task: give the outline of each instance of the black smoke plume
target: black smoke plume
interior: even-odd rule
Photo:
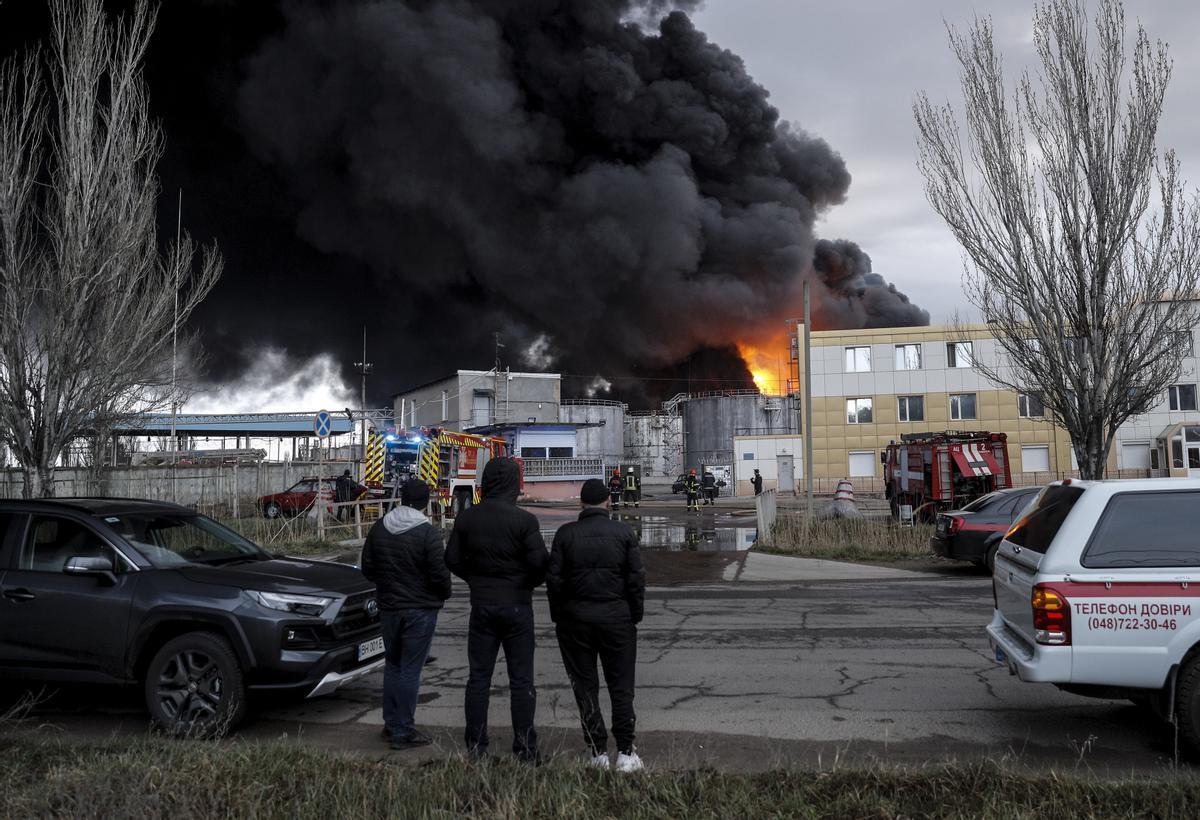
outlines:
[[[841,157],[822,139],[784,121],[737,56],[708,41],[684,12],[694,3],[657,0],[172,0],[163,4],[146,68],[152,102],[166,132],[161,219],[165,236],[174,231],[178,188],[183,190],[183,223],[196,238],[219,240],[227,273],[196,316],[216,379],[233,379],[268,348],[284,348],[297,359],[332,351],[352,383],[364,324],[368,333],[372,400],[459,367],[487,368],[495,358],[494,333],[502,334],[504,363],[522,368],[522,355],[579,378],[581,391],[599,374],[613,381],[613,395],[646,394],[750,384],[730,343],[778,336],[783,320],[798,313],[802,276],[814,277],[821,314],[841,328],[927,320],[847,249],[823,255],[812,229],[818,214],[845,199],[851,178]],[[0,3],[0,51],[7,53],[42,36],[46,18],[41,4]],[[110,0],[112,11],[127,10],[131,0]]]
[[[868,328],[929,325],[929,313],[910,302],[909,298],[881,276],[872,272],[871,259],[857,244],[848,240],[821,240],[817,242],[812,268],[825,288],[819,295],[818,311],[823,329]]]
[[[740,58],[708,41],[681,10],[668,13],[652,32],[630,20],[663,5],[629,0],[482,0],[433,3],[386,1],[292,4],[285,29],[252,57],[239,106],[254,151],[278,169],[302,204],[299,234],[324,252],[358,259],[395,288],[409,338],[421,340],[425,353],[449,366],[463,350],[487,350],[495,330],[525,346],[545,336],[561,370],[619,375],[633,367],[670,365],[701,349],[775,331],[797,303],[801,273],[809,268],[817,245],[811,226],[820,211],[844,199],[851,179],[843,161],[824,141],[780,120],[764,89],[750,78]],[[868,274],[853,276],[831,301],[881,321],[880,280]]]

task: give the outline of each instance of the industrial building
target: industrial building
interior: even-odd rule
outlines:
[[[561,397],[561,378],[558,374],[499,371],[458,370],[452,375],[402,391],[393,396],[394,417],[397,426],[409,429],[424,427],[440,427],[461,432],[471,428],[506,422],[558,422]]]
[[[951,430],[982,430],[1007,433],[1015,484],[1037,484],[1078,470],[1069,435],[1052,422],[1051,413],[1035,395],[999,388],[974,367],[977,362],[996,368],[1003,353],[986,323],[961,327],[933,326],[811,332],[813,477],[822,483],[848,476],[870,489],[881,474],[880,450],[905,433]],[[1153,410],[1120,426],[1106,469],[1111,476],[1189,475],[1200,478],[1200,414],[1197,410],[1196,361],[1194,353],[1183,360],[1179,383],[1170,387]],[[794,385],[804,384],[804,325],[798,325],[794,354]]]

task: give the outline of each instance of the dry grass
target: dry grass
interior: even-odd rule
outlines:
[[[777,553],[821,558],[863,560],[898,560],[930,556],[929,540],[934,530],[932,525],[896,526],[889,520],[867,519],[814,519],[807,533],[803,515],[781,514],[775,525],[772,545],[764,550]]]
[[[711,770],[653,771],[627,777],[585,768],[578,762],[555,762],[535,770],[506,761],[475,765],[453,758],[417,766],[403,764],[401,757],[367,758],[275,743],[171,741],[148,739],[87,744],[0,735],[0,817],[142,818],[380,818],[387,817],[546,818],[723,818],[728,817],[871,818],[1191,817],[1200,803],[1200,780],[1191,773],[1105,780],[1088,776],[1016,769],[996,762],[905,768],[880,765],[813,771],[784,768],[753,776]]]

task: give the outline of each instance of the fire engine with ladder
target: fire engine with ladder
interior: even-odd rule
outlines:
[[[885,494],[890,503],[893,519],[900,520],[902,507],[910,507],[914,520],[933,522],[940,511],[958,508],[988,493],[1013,486],[1007,448],[1007,436],[1003,433],[947,431],[901,435],[901,442],[891,441],[880,456],[884,466]]]
[[[510,455],[508,442],[505,438],[478,435],[437,428],[422,427],[414,430],[396,429],[374,431],[369,435],[364,483],[370,489],[390,496],[409,480],[424,480],[431,489],[431,512],[436,517],[451,518],[479,501],[483,470],[490,458]]]

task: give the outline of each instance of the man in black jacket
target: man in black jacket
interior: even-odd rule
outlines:
[[[429,502],[429,487],[422,481],[415,479],[404,485],[401,506],[395,507],[373,526],[365,541],[362,556],[362,571],[365,577],[376,583],[386,655],[383,696],[384,736],[395,749],[430,744],[430,738],[416,729],[414,718],[422,668],[428,655],[440,608],[451,593],[451,577],[444,560],[442,537],[422,512]]]
[[[644,767],[634,748],[635,714],[633,709],[637,634],[636,625],[643,619],[645,575],[636,534],[628,525],[611,519],[604,510],[606,487],[596,478],[584,483],[580,497],[583,509],[577,521],[564,525],[555,534],[547,577],[548,594],[561,653],[580,712],[584,738],[591,751],[593,765],[608,768],[607,732],[599,704],[599,683],[596,664],[599,657],[612,704],[612,728],[618,751],[616,769],[623,772],[636,771]]]
[[[500,457],[488,462],[482,475],[482,502],[458,514],[447,548],[446,562],[451,571],[469,584],[471,607],[468,635],[469,674],[465,698],[466,727],[465,740],[470,756],[477,759],[486,756],[489,742],[487,730],[490,687],[498,651],[503,646],[510,684],[510,707],[514,734],[513,751],[523,762],[539,762],[534,716],[536,705],[533,664],[535,640],[531,591],[544,582],[548,555],[536,517],[516,506],[520,483],[520,467],[514,459]]]

